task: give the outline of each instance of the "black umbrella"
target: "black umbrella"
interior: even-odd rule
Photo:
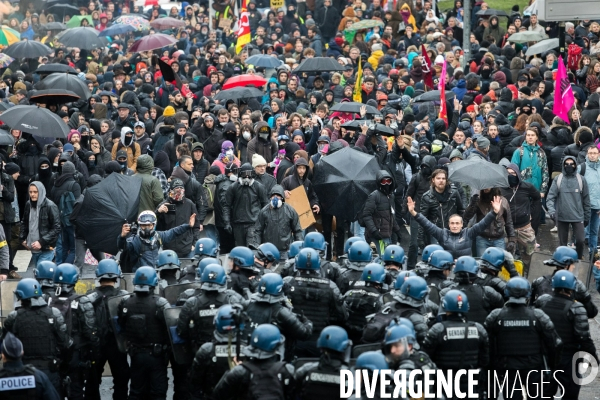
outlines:
[[[49,63],[51,64],[46,64],[39,66],[35,72],[39,74],[65,73],[74,74],[72,75],[77,75],[77,71],[75,69],[68,65],[56,63]]]
[[[62,89],[47,89],[43,90],[34,90],[30,92],[29,99],[31,103],[58,104],[61,104],[70,102],[74,102],[80,99],[80,96],[75,93],[74,92]]]
[[[413,103],[421,102],[434,101],[440,101],[441,99],[441,92],[438,90],[433,90],[420,95],[413,99]],[[446,100],[452,99],[455,95],[454,92],[450,91],[446,91],[445,94]]]
[[[80,97],[87,100],[92,96],[86,84],[76,76],[68,73],[54,73],[49,75],[45,78],[34,85],[35,90],[54,89],[61,89],[73,92]]]
[[[485,161],[479,158],[468,160],[461,160],[448,164],[448,178],[452,181],[467,184],[473,188],[480,190],[497,187],[508,187],[508,174],[506,169],[500,165]]]
[[[381,169],[375,157],[354,149],[347,147],[330,155],[321,158],[320,165],[315,171],[313,182],[314,188],[318,196],[324,213],[330,214],[347,221],[355,221],[369,194],[378,188],[375,181],[377,172]]]
[[[262,91],[253,87],[238,87],[230,89],[221,91],[214,97],[214,100],[224,101],[229,100],[247,99],[259,97],[263,96],[264,94]]]
[[[57,114],[53,113],[47,109],[31,105],[19,105],[9,109],[0,115],[0,120],[12,128],[16,129],[42,137],[66,138],[70,130],[68,126]]]
[[[476,15],[481,16],[499,16],[508,17],[508,15],[505,11],[501,10],[493,9],[487,9],[485,10],[481,10],[476,13]]]
[[[384,124],[380,123],[376,123],[372,124],[369,124],[369,130],[373,131],[376,135],[377,134],[385,136],[394,136],[396,132],[395,132],[393,128],[389,127]]]
[[[341,127],[345,128],[346,130],[359,131],[361,130],[361,126],[368,122],[367,121],[361,120],[351,120],[341,125]]]
[[[13,137],[8,131],[1,129],[0,130],[0,146],[6,145],[10,146],[14,146],[15,142]]]
[[[13,105],[15,104],[4,102],[5,101],[0,101],[0,112],[3,112],[15,106]]]
[[[308,58],[297,67],[293,72],[294,73],[322,72],[327,72],[344,71],[345,67],[341,66],[338,62],[331,58],[327,57],[314,57],[312,58]]]
[[[16,58],[36,58],[41,56],[45,56],[53,52],[53,50],[47,46],[39,42],[35,41],[30,41],[26,39],[22,39],[22,40],[11,45],[4,49],[3,48],[3,53],[11,57]]]
[[[76,212],[75,223],[86,242],[91,249],[108,253],[114,255],[118,253],[117,240],[123,224],[135,222],[139,209],[139,195],[141,184],[141,178],[134,176],[129,176],[113,173],[96,185],[87,189],[81,206]]]
[[[47,8],[47,12],[48,11],[53,14],[59,15],[63,17],[66,15],[75,15],[79,14],[79,8],[75,6],[68,4],[53,4]]]
[[[355,102],[342,102],[334,105],[330,110],[348,113],[355,113],[359,114],[362,107],[366,107],[366,112],[370,114],[379,114],[379,111],[375,107],[361,103]]]
[[[42,26],[42,30],[58,30],[62,31],[67,29],[67,25],[59,22],[51,22],[43,25]]]
[[[72,28],[60,33],[57,37],[58,41],[66,47],[76,47],[82,49],[90,50],[104,47],[108,43],[105,37],[99,37],[99,31],[90,27],[75,27],[77,28]]]
[[[282,61],[277,58],[270,55],[262,54],[256,54],[246,59],[244,63],[247,65],[252,65],[256,67],[275,68],[282,65]]]

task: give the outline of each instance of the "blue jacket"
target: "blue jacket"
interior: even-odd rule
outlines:
[[[595,162],[591,162],[586,158],[586,162],[585,160],[586,167],[584,176],[587,183],[590,201],[591,208],[595,210],[600,210],[600,161]],[[577,172],[580,173],[581,169],[581,165],[579,165]]]

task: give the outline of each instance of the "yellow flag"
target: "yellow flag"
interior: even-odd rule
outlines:
[[[361,86],[362,76],[362,69],[361,60],[359,56],[358,70],[357,72],[355,86],[353,96],[353,101],[356,102],[362,103],[362,90]]]

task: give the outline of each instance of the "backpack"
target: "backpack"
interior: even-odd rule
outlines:
[[[174,138],[174,133],[169,133],[168,135],[164,135],[159,133],[157,138],[152,149],[153,154],[155,155],[160,151],[162,151],[165,144]]]
[[[568,46],[567,65],[568,69],[572,71],[576,71],[579,67],[579,63],[583,56],[582,52],[582,48],[577,45],[573,43]]]
[[[248,390],[249,398],[259,400],[284,400],[283,382],[281,380],[281,375],[280,371],[284,368],[286,362],[280,361],[275,363],[268,368],[262,365],[256,365],[251,362],[245,362],[241,365],[250,372],[250,384]]]
[[[393,319],[403,317],[407,318],[414,313],[418,313],[418,311],[414,309],[409,309],[401,307],[398,309],[392,305],[384,307],[381,311],[377,313],[367,325],[363,331],[362,342],[365,343],[375,343],[381,341],[384,337],[386,328],[387,328]]]
[[[103,346],[107,343],[107,337],[110,335],[111,329],[110,319],[108,309],[107,300],[106,296],[103,296],[98,293],[97,299],[92,303],[94,308],[95,314],[95,319],[98,327],[97,336],[99,337],[100,345]]]
[[[77,182],[71,182],[71,184],[67,191],[63,192],[59,200],[58,209],[59,209],[60,217],[61,224],[66,227],[73,226],[69,218],[73,211],[76,201],[75,197],[72,191],[73,185]]]
[[[576,173],[576,176],[581,194],[582,194],[583,186],[583,179],[582,177],[585,173],[585,164],[581,164],[581,171],[580,173]],[[556,179],[557,189],[561,190],[560,189],[561,183],[563,178],[563,174],[562,173],[558,175]]]

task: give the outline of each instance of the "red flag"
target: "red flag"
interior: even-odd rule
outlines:
[[[575,103],[573,91],[570,83],[562,56],[559,56],[558,65],[558,70],[556,76],[554,100],[553,113],[564,121],[570,123],[568,113]]]
[[[439,118],[443,119],[447,129],[448,125],[448,121],[447,108],[445,97],[446,72],[447,63],[445,59],[444,61],[441,76],[438,85],[438,89],[440,92],[440,103]]]
[[[423,81],[424,79],[424,84],[430,89],[428,90],[433,90],[433,81],[432,66],[431,61],[426,51],[425,46],[422,46],[422,57],[423,59],[422,68],[424,76]]]
[[[241,9],[240,14],[240,18],[238,22],[237,36],[236,51],[238,55],[246,44],[250,43],[251,39],[251,30],[249,24],[249,14],[247,11],[247,4],[246,0],[243,0]]]

